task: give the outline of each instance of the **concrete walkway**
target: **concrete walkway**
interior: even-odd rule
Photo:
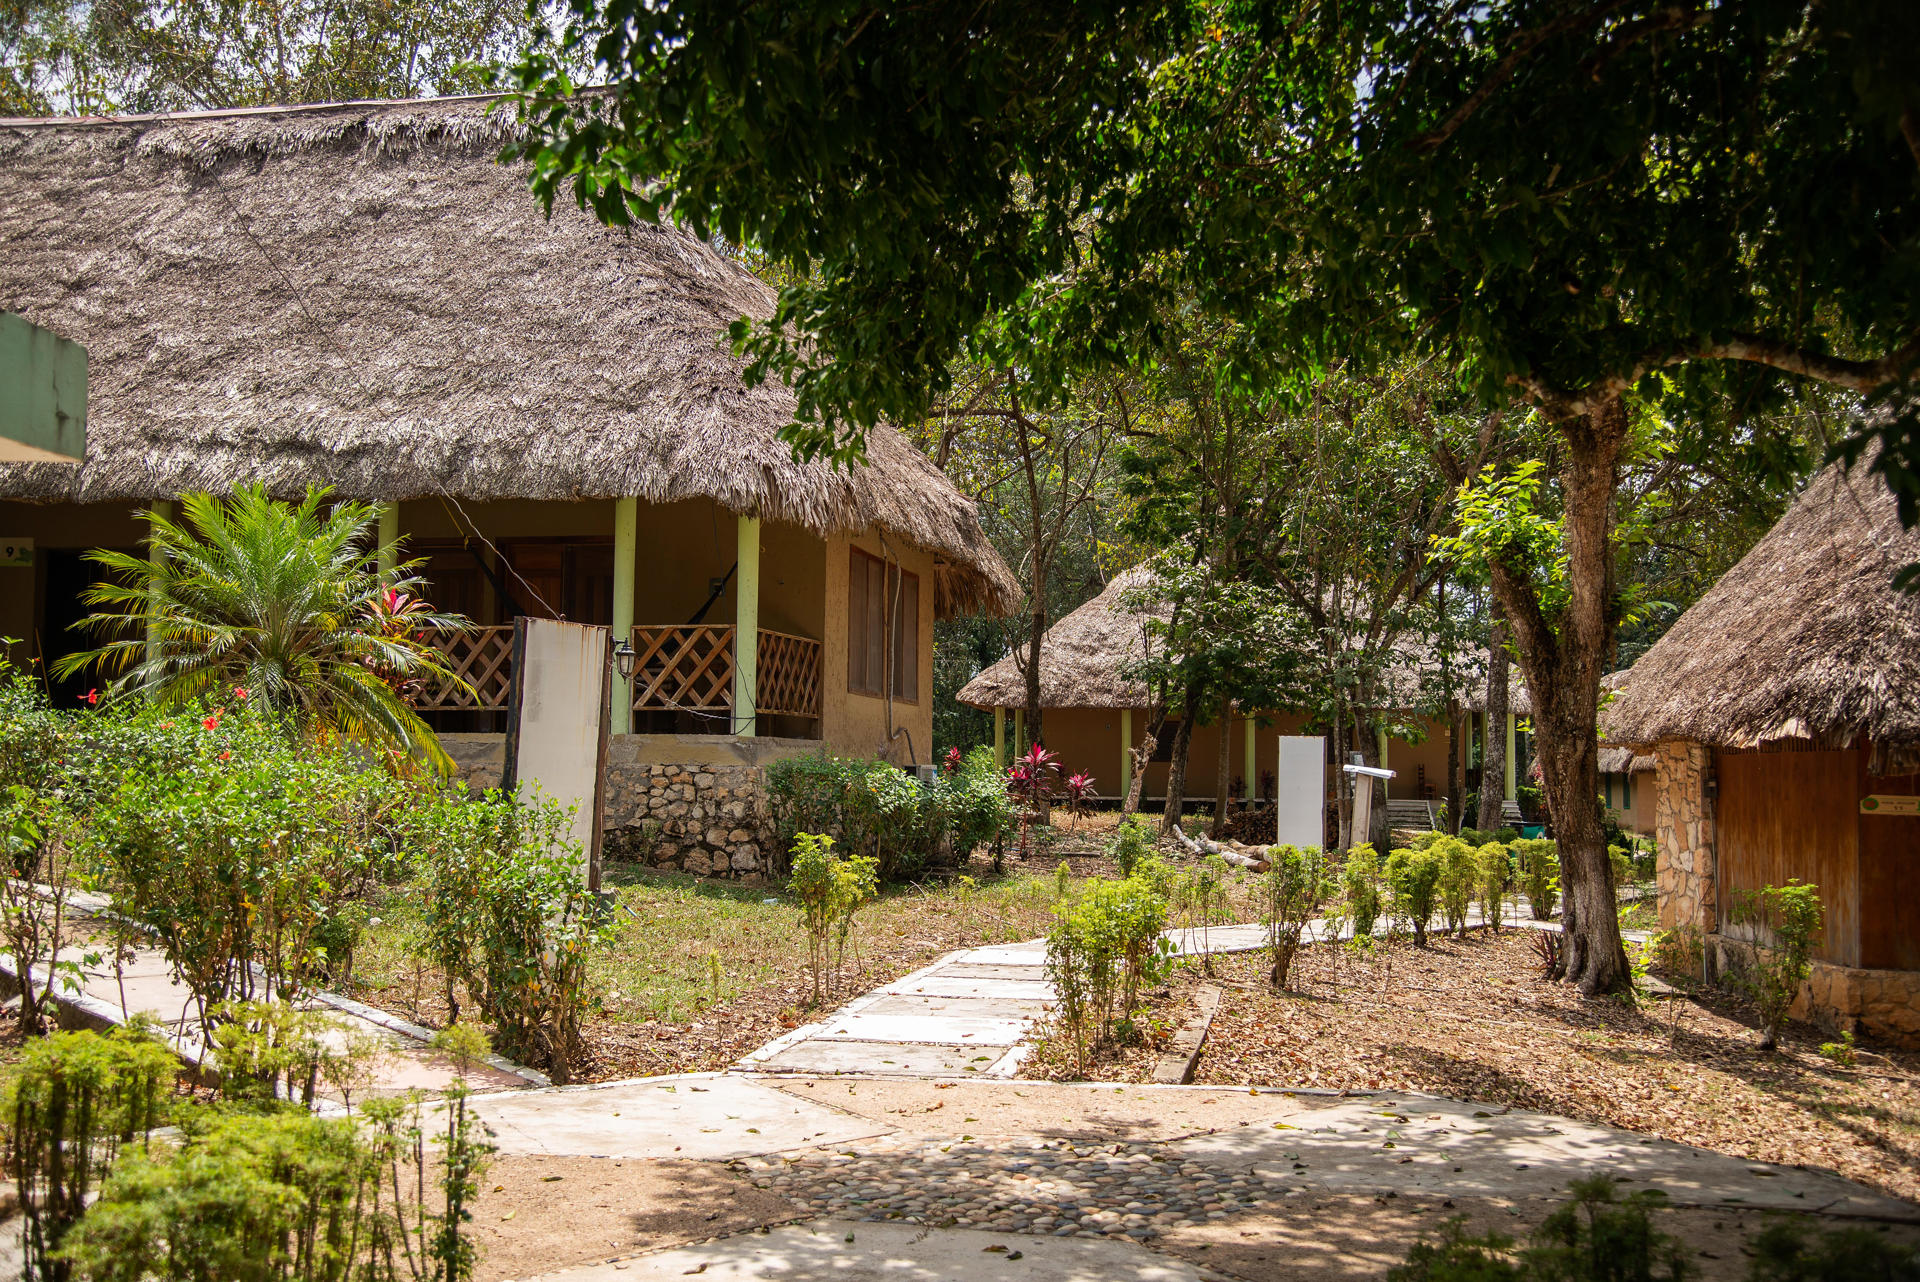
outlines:
[[[1173,1282],[1229,1276],[1251,1279],[1378,1275],[1418,1236],[1455,1211],[1521,1235],[1557,1204],[1571,1181],[1606,1171],[1629,1189],[1660,1188],[1674,1208],[1673,1232],[1755,1231],[1763,1212],[1789,1211],[1920,1228],[1920,1209],[1822,1172],[1754,1162],[1567,1119],[1404,1093],[1340,1096],[1261,1089],[751,1075],[726,1073],[481,1097],[474,1105],[496,1133],[502,1167],[527,1154],[537,1160],[594,1157],[678,1168],[689,1160],[717,1164],[735,1183],[687,1175],[717,1207],[762,1198],[762,1224],[710,1239],[661,1242],[655,1250],[592,1252],[600,1224],[629,1213],[617,1204],[571,1211],[579,1241],[564,1270],[537,1276],[581,1282],[686,1277],[865,1280],[998,1279],[1015,1282],[1109,1278]],[[1294,1266],[1265,1269],[1213,1255],[1257,1241],[1330,1240],[1336,1227],[1350,1235],[1350,1255],[1383,1267],[1321,1270],[1293,1249]],[[566,1185],[554,1183],[555,1213],[565,1217]],[[491,1220],[484,1196],[475,1222]]]

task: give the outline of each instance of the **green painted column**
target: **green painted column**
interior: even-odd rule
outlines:
[[[637,498],[616,498],[614,514],[614,552],[611,621],[613,639],[616,644],[623,639],[630,640],[634,624],[634,606],[637,528]],[[632,697],[631,681],[622,679],[616,668],[613,676],[611,730],[615,734],[632,733]]]
[[[733,688],[734,734],[753,738],[757,732],[754,715],[757,684],[757,655],[760,554],[760,519],[742,515],[737,522],[736,616],[734,682]]]
[[[1004,771],[1007,765],[1005,709],[997,706],[993,710],[994,742],[994,759],[996,771]]]
[[[172,520],[174,512],[174,504],[171,500],[157,499],[149,505],[150,518],[149,563],[157,569],[162,564],[162,557],[152,536],[153,518]],[[160,640],[156,628],[149,621],[147,637],[147,656],[150,662],[159,656]]]
[[[1249,802],[1255,799],[1257,786],[1257,727],[1255,718],[1249,716],[1244,723],[1245,757],[1243,796]]]
[[[1122,708],[1120,714],[1120,754],[1119,795],[1124,799],[1130,789],[1132,778],[1132,708]]]
[[[1505,730],[1506,742],[1504,789],[1504,799],[1509,800],[1517,800],[1516,776],[1516,717],[1510,712],[1507,717]]]
[[[398,502],[383,502],[378,505],[378,550],[377,555],[378,567],[383,577],[392,574],[397,562],[397,544],[399,537]]]

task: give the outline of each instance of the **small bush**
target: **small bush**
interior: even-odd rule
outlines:
[[[1634,866],[1631,852],[1623,845],[1613,844],[1608,846],[1608,855],[1614,883],[1616,888],[1632,885],[1634,878]]]
[[[496,1029],[503,1051],[546,1070],[560,1083],[568,1080],[583,1050],[579,1028],[591,1001],[586,978],[589,949],[611,938],[583,877],[584,856],[571,836],[571,813],[549,797],[525,804],[492,789],[479,799],[453,793],[416,815],[412,829],[422,888],[422,947],[452,982],[458,980]]]
[[[1509,846],[1517,865],[1521,887],[1528,899],[1533,918],[1537,920],[1549,920],[1557,907],[1560,889],[1560,869],[1557,858],[1557,844],[1548,838],[1519,839]]]
[[[1655,932],[1650,938],[1655,964],[1669,974],[1686,981],[1698,980],[1704,971],[1704,940],[1698,928],[1691,925],[1683,925],[1672,929]]]
[[[927,784],[886,763],[873,759],[843,758],[822,754],[782,759],[767,769],[767,788],[781,851],[791,851],[800,832],[834,836],[841,851],[874,859],[881,883],[892,883],[916,877],[932,864],[963,861],[980,845],[1000,841],[1013,824],[1014,810],[1005,779],[993,768],[991,749],[976,749]]]
[[[809,963],[813,984],[812,1001],[817,1004],[836,991],[855,912],[876,895],[877,881],[875,861],[867,855],[836,856],[832,837],[803,833],[797,836],[792,855],[789,890],[799,902],[802,920],[809,938]]]
[[[1261,880],[1261,915],[1266,931],[1270,963],[1270,984],[1277,989],[1285,989],[1307,922],[1312,919],[1325,893],[1326,869],[1321,850],[1311,847],[1304,850],[1288,845],[1270,848],[1268,870]]]
[[[1497,842],[1488,842],[1474,853],[1476,868],[1476,892],[1481,904],[1483,920],[1496,933],[1503,923],[1507,896],[1512,878],[1512,866],[1507,847]]]
[[[1422,1238],[1410,1251],[1406,1261],[1388,1271],[1389,1282],[1681,1282],[1695,1274],[1684,1245],[1653,1227],[1649,1213],[1666,1202],[1660,1191],[1645,1191],[1617,1200],[1613,1177],[1603,1174],[1573,1183],[1571,1199],[1552,1211],[1525,1247],[1517,1249],[1514,1240],[1496,1232],[1479,1237],[1466,1234],[1463,1216],[1445,1221],[1435,1242]]]
[[[1800,1219],[1771,1218],[1748,1243],[1752,1259],[1748,1277],[1754,1282],[1920,1282],[1920,1250],[1863,1227],[1849,1226],[1816,1232]]]
[[[19,1073],[5,1092],[8,1173],[15,1183],[24,1220],[23,1246],[29,1276],[53,1282],[64,1282],[72,1268],[58,1255],[101,1182],[113,1169],[122,1151],[137,1142],[144,1149],[153,1130],[162,1123],[178,1065],[172,1050],[136,1032],[121,1031],[106,1037],[89,1031],[61,1032],[27,1043]]]
[[[1143,876],[1089,882],[1079,900],[1055,908],[1056,920],[1047,937],[1047,973],[1058,994],[1057,1016],[1073,1041],[1077,1064],[1084,1070],[1087,1049],[1113,1034],[1116,1022],[1131,1022],[1140,989],[1165,971],[1171,950],[1164,936],[1168,907],[1165,895]]]
[[[1463,933],[1468,913],[1479,880],[1479,870],[1475,850],[1462,838],[1446,837],[1435,843],[1431,849],[1440,861],[1440,870],[1437,886],[1439,905],[1448,930],[1457,936]]]
[[[1742,891],[1737,895],[1733,916],[1735,921],[1753,928],[1758,936],[1754,962],[1740,981],[1758,1008],[1761,1021],[1760,1049],[1769,1050],[1776,1048],[1778,1034],[1801,987],[1811,972],[1811,954],[1822,925],[1823,910],[1816,886],[1791,880],[1784,886],[1766,886],[1757,891]]]
[[[1340,875],[1340,882],[1343,899],[1342,913],[1351,924],[1354,937],[1371,935],[1381,909],[1379,878],[1380,869],[1378,856],[1370,843],[1360,842],[1350,848]]]
[[[1425,946],[1427,924],[1435,913],[1443,861],[1430,842],[1426,848],[1394,850],[1388,857],[1385,877],[1394,916],[1411,924],[1417,946]]]
[[[204,716],[142,712],[114,725],[88,753],[131,748],[115,784],[98,786],[74,846],[94,882],[111,896],[114,908],[148,931],[194,999],[204,1024],[209,1009],[225,1001],[299,996],[349,968],[361,920],[358,899],[394,866],[398,818],[415,802],[415,790],[363,755],[289,742],[266,714],[249,709],[236,690],[234,706],[209,709]]]
[[[1818,1053],[1830,1062],[1840,1067],[1851,1068],[1857,1066],[1856,1040],[1852,1030],[1842,1030],[1839,1035],[1839,1040],[1822,1043],[1818,1049]]]
[[[1143,816],[1136,814],[1126,817],[1117,827],[1109,846],[1110,855],[1116,862],[1122,877],[1132,876],[1142,860],[1152,856],[1156,849],[1151,825]]]

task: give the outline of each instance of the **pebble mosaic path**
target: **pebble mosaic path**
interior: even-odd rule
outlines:
[[[943,1228],[968,1227],[1063,1237],[1098,1236],[1148,1243],[1170,1228],[1187,1227],[1277,1203],[1258,1176],[1180,1157],[1163,1144],[1075,1145],[1065,1140],[1027,1140],[999,1144],[955,1142],[862,1145],[860,1151],[802,1155],[787,1159],[747,1159],[734,1165],[757,1186],[787,1198],[807,1212],[850,1221],[904,1221]]]

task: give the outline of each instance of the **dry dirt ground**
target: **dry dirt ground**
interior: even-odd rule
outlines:
[[[1908,1200],[1920,1200],[1920,1055],[1862,1045],[1856,1067],[1842,1067],[1817,1053],[1825,1035],[1807,1025],[1792,1026],[1775,1055],[1757,1052],[1753,1016],[1738,997],[1720,988],[1631,1006],[1615,1000],[1583,1001],[1569,987],[1540,978],[1530,932],[1509,930],[1494,938],[1476,931],[1463,940],[1437,939],[1426,949],[1397,943],[1362,959],[1348,949],[1316,945],[1296,960],[1290,992],[1272,992],[1259,954],[1215,958],[1213,980],[1195,965],[1182,968],[1144,1022],[1177,1028],[1189,1013],[1199,983],[1219,983],[1226,991],[1198,1066],[1196,1082],[1423,1092],[1594,1121],[1745,1158],[1823,1168]],[[1103,1050],[1087,1074],[1102,1080],[1140,1081],[1150,1074],[1154,1055],[1139,1046]],[[1071,1053],[1051,1041],[1028,1066],[1027,1076],[1071,1077]]]

